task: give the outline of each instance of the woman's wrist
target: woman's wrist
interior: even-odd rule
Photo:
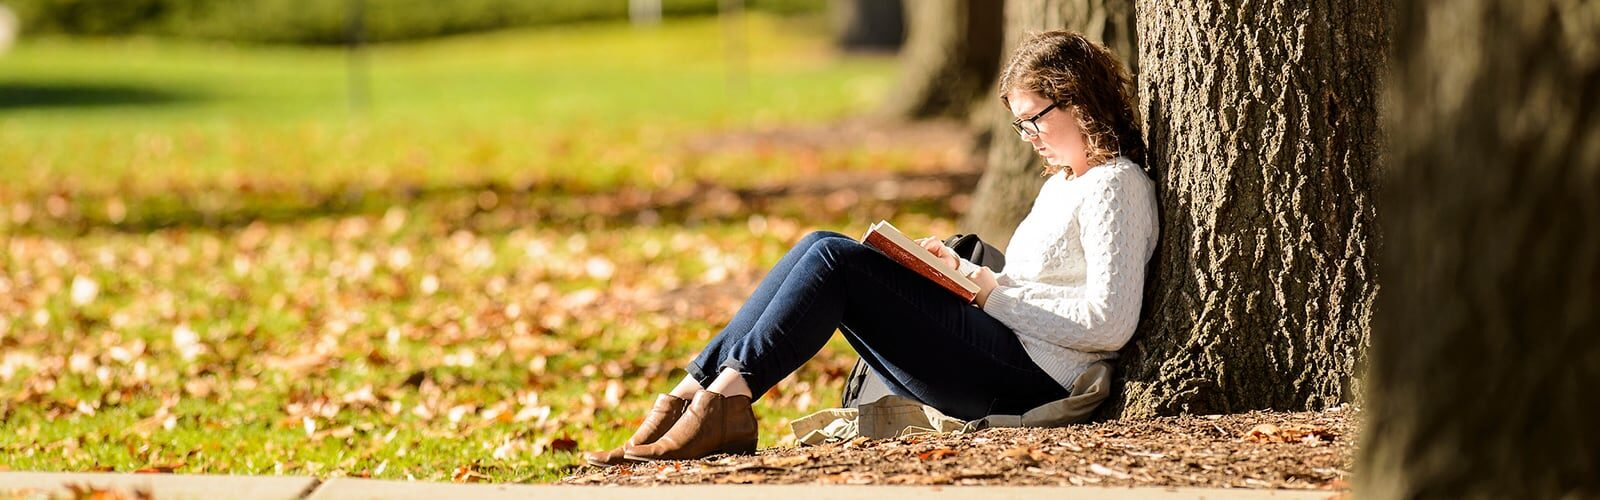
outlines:
[[[965,259],[958,256],[957,259],[957,264],[955,268],[958,273],[969,278],[981,267]]]

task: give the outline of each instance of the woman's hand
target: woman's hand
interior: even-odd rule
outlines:
[[[941,241],[934,237],[930,236],[916,240],[916,243],[923,247],[946,264],[952,269],[959,268],[959,257],[945,247]]]
[[[986,303],[987,299],[992,291],[999,286],[997,280],[995,273],[988,267],[981,267],[969,277],[980,286],[980,290],[975,298],[976,305],[981,309]]]

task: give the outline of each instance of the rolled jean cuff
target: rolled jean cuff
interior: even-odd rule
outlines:
[[[722,369],[732,369],[741,374],[747,381],[751,378],[752,374],[745,368],[745,364],[740,360],[735,358],[727,358],[719,367],[718,373],[720,373]]]
[[[702,388],[709,387],[710,383],[714,380],[715,374],[708,375],[697,360],[687,364],[685,368],[689,376],[695,380]]]
[[[713,372],[708,373],[704,367],[700,364],[699,360],[689,363],[685,368],[690,377],[694,378],[702,387],[709,387],[712,383],[720,374],[722,370],[730,368],[740,373],[748,383],[752,380],[753,374],[745,368],[745,364],[741,360],[730,358],[726,360]]]

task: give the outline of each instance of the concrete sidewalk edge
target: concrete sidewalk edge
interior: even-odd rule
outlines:
[[[813,500],[821,498],[845,500],[890,500],[894,497],[921,500],[1040,498],[1075,498],[1108,500],[1165,499],[1326,500],[1340,495],[1336,490],[1275,490],[1159,487],[1013,486],[760,485],[611,486],[541,485],[480,483],[464,484],[345,478],[320,479],[301,476],[254,476],[104,473],[0,472],[0,493],[31,491],[43,494],[66,493],[68,484],[81,484],[131,494],[138,490],[149,491],[157,499],[226,498],[270,500],[433,499],[439,498],[583,500],[703,500],[707,498],[769,500]]]

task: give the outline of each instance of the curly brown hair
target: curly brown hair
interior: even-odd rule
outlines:
[[[1072,31],[1048,31],[1030,35],[1016,49],[1001,75],[998,87],[1002,104],[1009,108],[1008,94],[1014,90],[1033,91],[1075,112],[1080,128],[1085,133],[1086,155],[1091,165],[1100,165],[1120,155],[1143,164],[1144,146],[1137,119],[1132,79],[1127,69],[1111,50]],[[1047,165],[1044,175],[1053,175],[1062,167]]]

